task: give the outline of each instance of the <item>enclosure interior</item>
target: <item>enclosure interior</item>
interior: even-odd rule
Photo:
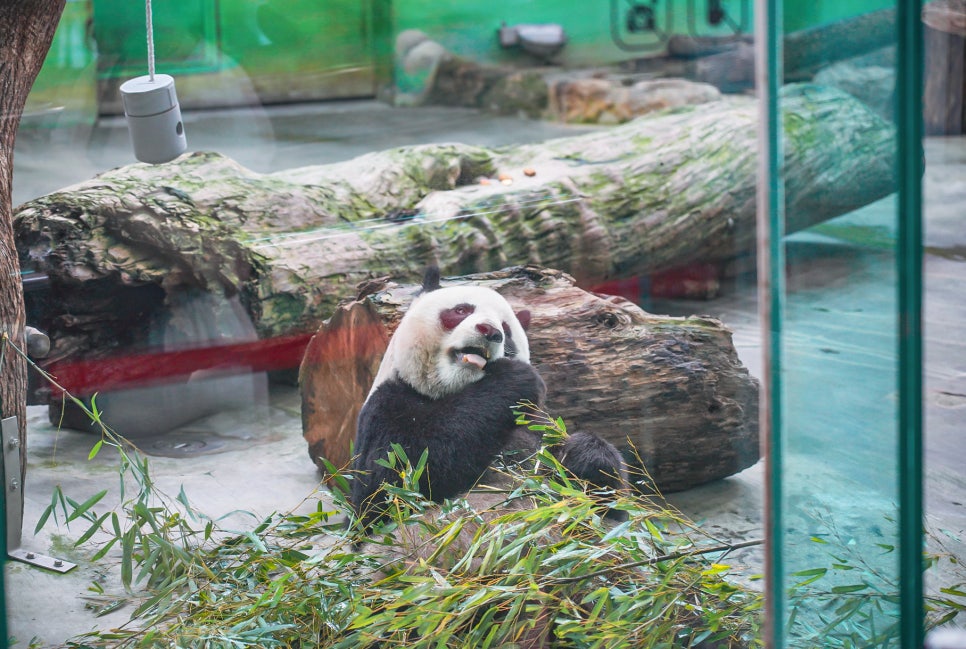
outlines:
[[[772,534],[782,553],[777,575],[785,594],[781,640],[787,646],[884,646],[900,636],[899,569],[900,273],[897,132],[897,35],[894,3],[872,0],[814,4],[787,2],[781,7],[778,111],[783,166],[774,177],[758,174],[759,98],[754,87],[754,8],[750,0],[434,3],[412,0],[345,2],[206,0],[153,4],[157,71],[175,76],[189,156],[157,167],[136,164],[117,88],[147,67],[143,6],[111,0],[70,0],[21,122],[13,178],[14,218],[43,213],[56,225],[58,192],[87,191],[112,205],[91,218],[93,244],[51,272],[42,228],[21,236],[21,259],[28,323],[50,333],[53,353],[35,361],[102,413],[103,420],[148,455],[157,482],[215,518],[292,511],[328,497],[314,459],[297,372],[307,345],[336,307],[383,278],[411,288],[434,262],[447,278],[533,264],[569,274],[575,286],[613,306],[634,351],[662,327],[682,327],[662,342],[669,356],[696,343],[707,318],[720,321],[722,348],[735,382],[725,424],[717,377],[688,369],[689,350],[668,365],[695,384],[677,402],[628,364],[581,373],[531,360],[576,406],[551,413],[592,429],[596,425],[648,458],[675,423],[699,406],[711,432],[690,449],[698,456],[736,458],[710,480],[702,470],[667,479],[666,501],[724,542],[739,543]],[[966,306],[960,286],[966,247],[966,140],[963,136],[963,33],[951,22],[924,18],[923,322],[925,543],[941,559],[926,575],[927,593],[964,583],[955,559],[966,551],[966,452],[959,441],[966,404]],[[117,499],[116,457],[89,457],[98,437],[86,418],[36,373],[31,376],[23,545],[81,564],[65,576],[7,562],[8,628],[16,646],[49,646],[90,629],[120,626],[131,613],[123,608],[95,618],[79,597],[92,581],[116,583],[116,567],[90,563],[72,544],[80,532],[64,525],[32,532],[57,487],[79,502],[104,488]],[[780,221],[777,354],[763,354],[759,312],[755,193],[762,182],[784,196]],[[766,361],[777,380],[777,426],[780,529],[768,531],[763,521],[765,472],[758,454],[757,384]],[[759,589],[766,553],[755,544],[723,559],[741,582]],[[597,313],[587,329],[556,338],[576,364],[587,342],[614,328]],[[117,223],[127,216],[162,215],[172,222],[139,239]],[[614,398],[580,406],[582,378]],[[424,144],[423,162],[393,176],[388,169]],[[557,26],[565,38],[548,44],[528,26]],[[170,233],[196,218],[213,226],[210,233]],[[682,318],[648,325],[626,300],[649,314]],[[532,304],[535,325],[551,326],[553,315]],[[855,611],[831,595],[853,595]]]

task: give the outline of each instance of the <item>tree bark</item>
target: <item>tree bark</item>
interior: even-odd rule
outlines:
[[[857,15],[850,18],[790,33],[783,38],[783,55],[786,78],[799,78],[833,62],[859,56],[895,44],[896,8],[887,8]]]
[[[924,131],[931,135],[958,135],[966,132],[966,0],[936,0],[925,5],[922,12],[925,57],[924,68],[923,111]]]
[[[49,277],[52,300],[37,307],[36,324],[52,334],[51,363],[72,358],[98,358],[145,349],[149,323],[163,320],[165,305],[180,294],[201,291],[242,298],[261,338],[313,332],[360,283],[383,275],[416,282],[427,264],[436,262],[446,274],[469,274],[526,262],[562,269],[585,287],[693,262],[726,259],[754,248],[757,112],[752,99],[729,98],[573,137],[497,150],[454,144],[417,146],[364,155],[349,162],[257,175],[214,153],[194,153],[167,165],[133,165],[104,173],[95,179],[26,204],[16,217],[17,238],[22,264]],[[787,87],[783,101],[789,232],[856,209],[893,191],[893,128],[851,97],[830,87]]]
[[[17,131],[28,94],[43,64],[66,0],[2,0],[0,4],[0,120],[0,331],[21,349],[25,350],[25,316],[23,290],[12,223],[12,180],[14,147]],[[19,428],[21,466],[20,485],[26,474],[26,407],[27,369],[25,360],[4,345],[0,376],[0,418],[16,416]]]
[[[569,431],[588,430],[608,439],[636,461],[638,455],[651,479],[662,492],[680,490],[734,474],[758,460],[758,385],[738,359],[728,330],[719,321],[704,317],[685,318],[651,315],[625,299],[589,293],[577,287],[572,277],[557,271],[530,266],[452,279],[454,283],[472,283],[491,287],[503,294],[515,309],[530,309],[532,318],[528,333],[532,361],[548,385],[548,414],[563,417]],[[419,287],[376,282],[364,289],[368,293],[342,305],[310,341],[300,371],[303,431],[313,461],[325,471],[323,458],[337,468],[348,466],[358,412],[367,395],[391,335]]]

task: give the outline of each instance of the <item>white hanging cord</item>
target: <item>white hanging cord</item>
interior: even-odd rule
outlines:
[[[148,65],[150,82],[154,82],[155,74],[155,58],[154,49],[153,28],[151,0],[146,0],[146,21],[147,43]]]

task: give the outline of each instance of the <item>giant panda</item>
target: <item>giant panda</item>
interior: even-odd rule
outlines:
[[[522,401],[542,406],[546,392],[545,383],[530,362],[530,351],[526,333],[531,317],[528,311],[515,312],[498,292],[481,286],[461,285],[442,288],[438,269],[431,267],[426,271],[421,291],[404,315],[390,341],[373,384],[358,416],[350,499],[357,516],[367,528],[384,513],[383,483],[399,483],[398,472],[378,463],[387,457],[392,444],[399,444],[413,463],[428,449],[427,467],[419,484],[420,493],[437,503],[463,494],[475,486],[497,459],[513,453],[530,454],[540,446],[540,434],[517,425],[514,410]],[[612,444],[589,433],[573,433],[553,452],[571,474],[599,487],[622,489],[626,479],[621,454]],[[622,512],[610,511],[611,518],[623,519]]]

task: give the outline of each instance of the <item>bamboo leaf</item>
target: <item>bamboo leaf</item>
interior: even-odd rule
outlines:
[[[828,568],[820,567],[816,568],[793,572],[792,576],[800,577],[823,576],[828,573]]]
[[[97,455],[101,448],[103,444],[103,439],[99,439],[93,446],[88,456],[89,461],[94,459]]]
[[[43,528],[47,521],[51,515],[55,510],[55,504],[51,504],[46,507],[40,516],[36,525],[34,529],[34,534],[39,533]]]
[[[93,495],[81,504],[76,506],[73,512],[67,517],[66,522],[70,522],[82,516],[95,505],[107,494],[107,490],[105,489]]]
[[[91,557],[91,562],[95,563],[105,556],[116,543],[120,540],[119,537],[113,537],[103,546]]]
[[[122,538],[121,578],[122,585],[127,589],[130,590],[132,584],[133,570],[133,560],[136,530],[135,528],[131,528]]]
[[[962,597],[966,598],[966,590],[963,590],[962,587],[956,586],[950,586],[948,587],[944,587],[940,589],[940,593],[941,592],[948,595],[953,595],[958,597]]]
[[[103,523],[111,514],[111,512],[107,512],[98,518],[74,543],[75,547],[81,546],[89,540],[96,532],[100,530]]]

